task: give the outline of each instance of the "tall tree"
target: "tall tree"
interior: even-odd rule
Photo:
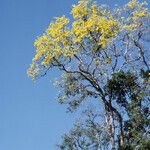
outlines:
[[[75,6],[74,4],[71,12],[74,20],[71,23],[65,16],[56,18],[56,20],[52,21],[44,34],[35,41],[36,54],[28,71],[29,76],[35,80],[39,77],[43,76],[52,68],[58,68],[62,73],[62,77],[58,83],[59,87],[61,88],[61,92],[58,98],[60,103],[68,104],[68,110],[73,111],[77,109],[84,102],[90,98],[91,99],[98,99],[105,111],[106,123],[108,128],[111,148],[112,150],[119,149],[142,149],[142,148],[146,142],[148,146],[149,130],[149,98],[150,88],[149,84],[150,78],[150,64],[149,60],[150,58],[149,45],[150,37],[148,36],[150,32],[150,14],[145,2],[140,3],[136,0],[132,0],[123,7],[116,7],[112,9],[105,5],[100,5],[99,3],[90,1],[91,0],[85,1],[81,0]]]

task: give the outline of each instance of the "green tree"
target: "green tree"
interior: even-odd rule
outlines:
[[[149,34],[150,14],[145,2],[140,3],[136,0],[131,0],[129,3],[122,7],[116,7],[112,9],[105,5],[101,5],[96,2],[81,0],[77,5],[73,5],[72,12],[73,18],[73,22],[70,22],[65,16],[56,18],[56,20],[51,23],[45,33],[35,41],[36,54],[28,71],[29,76],[35,80],[39,77],[44,76],[52,68],[58,68],[62,73],[61,79],[57,83],[61,90],[61,92],[58,99],[61,104],[68,104],[68,110],[72,112],[78,109],[83,102],[88,101],[88,99],[92,99],[94,103],[97,99],[104,110],[104,114],[106,118],[104,124],[107,124],[107,128],[109,135],[108,143],[112,150],[117,149],[145,149],[149,142],[149,98],[150,88],[149,83],[150,79],[149,58],[150,60],[149,43]],[[85,137],[91,142],[91,137],[80,130],[86,131],[86,128],[75,128],[75,133],[70,130],[72,144],[76,144],[74,140],[79,138],[78,132]],[[86,142],[82,142],[84,149],[90,149],[90,147],[85,147]],[[94,131],[94,126],[89,129]],[[67,149],[71,149],[70,147],[64,147]],[[68,138],[67,134],[64,139]],[[71,145],[73,150],[75,148]]]

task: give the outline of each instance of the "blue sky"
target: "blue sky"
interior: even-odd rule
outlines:
[[[0,0],[0,72],[0,150],[56,150],[55,144],[59,142],[61,135],[67,131],[72,125],[75,116],[70,114],[65,114],[65,107],[58,104],[56,100],[57,90],[50,81],[52,79],[57,75],[57,72],[50,72],[47,77],[44,78],[35,83],[32,82],[30,78],[28,78],[26,72],[32,59],[34,55],[35,50],[33,46],[33,43],[37,36],[41,35],[45,29],[46,29],[53,17],[57,16],[61,16],[64,14],[68,15],[71,9],[71,5],[77,2],[77,0]],[[110,0],[100,0],[104,3],[114,5],[114,1]],[[123,0],[116,2],[121,4],[126,1]]]

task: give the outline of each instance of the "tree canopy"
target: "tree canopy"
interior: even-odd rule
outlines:
[[[58,99],[61,104],[68,104],[68,110],[72,112],[78,109],[82,103],[89,99],[98,100],[104,109],[104,115],[106,119],[102,124],[99,124],[98,128],[101,129],[103,124],[106,124],[108,136],[105,145],[100,146],[102,141],[93,150],[105,149],[106,145],[113,150],[116,149],[148,149],[146,145],[150,145],[149,134],[149,116],[150,70],[150,53],[149,48],[150,36],[150,12],[146,6],[147,2],[139,2],[136,0],[132,0],[122,7],[115,7],[112,9],[106,5],[101,5],[97,2],[93,2],[92,0],[80,0],[77,4],[73,5],[71,13],[73,17],[69,19],[64,16],[55,18],[55,20],[51,22],[48,28],[43,35],[37,38],[34,44],[36,48],[36,53],[28,70],[28,75],[34,80],[45,75],[52,68],[58,68],[62,73],[61,79],[57,84],[61,90]],[[61,145],[64,149],[73,150],[80,149],[74,146],[81,140],[73,140],[79,138],[78,128],[75,127],[75,132],[71,131],[70,135],[63,136],[66,140],[71,134],[70,142],[64,142],[65,146]],[[94,138],[89,134],[85,134],[86,128],[81,126],[80,136],[85,136],[94,143]],[[96,130],[94,126],[90,126],[89,131],[104,135],[100,130]],[[84,141],[82,149],[90,149],[90,146]],[[68,145],[72,144],[72,148],[66,146]]]

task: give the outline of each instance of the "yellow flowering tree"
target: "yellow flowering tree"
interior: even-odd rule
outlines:
[[[123,147],[127,141],[124,134],[124,119],[123,117],[124,105],[120,105],[116,99],[112,97],[111,91],[107,94],[106,86],[111,79],[113,79],[114,74],[122,72],[130,72],[139,77],[140,81],[139,83],[146,93],[149,88],[150,73],[149,68],[150,63],[149,60],[150,57],[148,49],[150,22],[150,14],[145,2],[140,3],[136,0],[131,0],[129,3],[122,7],[116,7],[112,9],[105,5],[101,5],[97,2],[93,2],[92,0],[80,0],[77,4],[73,5],[71,13],[73,18],[69,19],[64,16],[55,18],[51,23],[43,35],[37,38],[34,44],[36,48],[36,53],[28,70],[28,75],[34,80],[46,74],[50,69],[55,67],[63,71],[61,79],[62,80],[56,83],[61,87],[62,91],[58,98],[60,103],[66,103],[70,106],[67,108],[71,111],[76,110],[86,99],[91,98],[100,99],[103,105],[106,115],[108,128],[110,135],[110,144],[113,150],[118,147],[123,148]],[[128,112],[125,113],[128,117]],[[130,104],[129,96],[128,98]],[[118,144],[115,142],[118,141]],[[69,21],[73,19],[73,21]]]

